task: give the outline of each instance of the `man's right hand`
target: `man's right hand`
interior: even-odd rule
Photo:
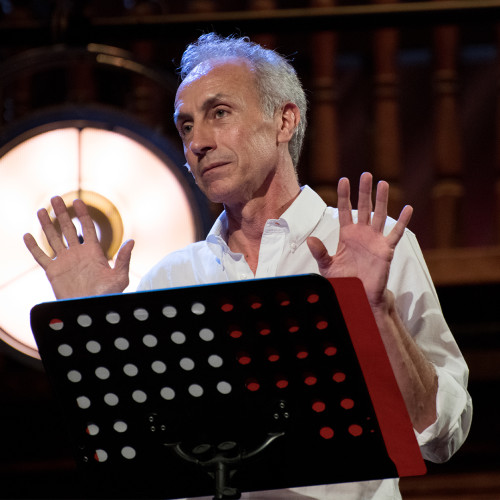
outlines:
[[[55,257],[51,258],[40,248],[35,239],[31,234],[24,235],[24,241],[28,249],[36,261],[45,271],[57,299],[62,299],[122,292],[129,283],[129,269],[131,254],[134,244],[133,240],[126,241],[119,250],[114,267],[110,266],[99,242],[94,224],[83,201],[75,200],[73,206],[83,229],[83,243],[79,239],[76,228],[72,222],[66,206],[61,197],[56,196],[50,200],[61,229],[62,235],[57,231],[46,209],[40,209],[37,214],[44,233],[50,246],[54,250]]]

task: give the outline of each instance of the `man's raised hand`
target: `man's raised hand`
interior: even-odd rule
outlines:
[[[338,187],[338,205],[340,230],[339,241],[336,254],[330,256],[322,242],[317,238],[311,237],[307,240],[309,247],[319,266],[320,273],[326,277],[358,277],[363,282],[367,297],[373,309],[386,305],[387,295],[387,285],[390,267],[396,245],[402,237],[412,215],[412,210],[411,206],[405,206],[392,230],[385,236],[383,232],[387,217],[387,207],[389,191],[389,185],[384,181],[378,182],[375,207],[372,218],[372,176],[368,173],[363,173],[360,179],[358,203],[358,219],[356,224],[353,220],[350,198],[350,184],[347,178],[340,179]]]
[[[24,235],[24,241],[28,249],[36,261],[45,271],[57,299],[61,299],[123,292],[129,282],[129,269],[131,254],[134,244],[133,240],[126,241],[119,250],[114,267],[110,266],[99,242],[94,224],[83,201],[75,200],[73,206],[82,227],[83,242],[81,242],[64,202],[61,197],[57,196],[50,200],[61,229],[61,234],[57,231],[46,209],[40,209],[37,213],[42,229],[55,255],[53,259],[43,251],[31,234]]]

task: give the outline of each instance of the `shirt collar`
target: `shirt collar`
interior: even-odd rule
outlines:
[[[316,192],[306,185],[301,188],[301,192],[294,202],[282,215],[280,219],[285,220],[289,227],[290,231],[290,237],[297,246],[301,244],[309,236],[320,221],[327,206],[326,204]]]
[[[319,222],[327,206],[318,194],[308,186],[304,184],[301,188],[300,194],[278,220],[285,221],[289,228],[291,239],[299,246],[312,232]],[[211,229],[206,240],[215,252],[214,243],[219,249],[217,255],[222,250],[230,251],[226,243],[227,235],[227,216],[224,210],[217,219]]]

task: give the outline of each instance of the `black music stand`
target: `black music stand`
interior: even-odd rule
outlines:
[[[317,275],[295,276],[59,301],[36,305],[31,312],[32,327],[43,363],[66,414],[77,462],[83,472],[89,496],[131,498],[173,498],[212,495],[217,499],[239,498],[241,492],[425,474],[425,467],[401,396],[360,281],[353,278],[327,280]]]

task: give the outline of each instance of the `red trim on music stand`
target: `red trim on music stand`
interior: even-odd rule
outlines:
[[[426,467],[421,454],[406,407],[392,370],[389,359],[381,338],[361,281],[355,278],[335,278],[329,280],[334,289],[356,352],[382,433],[388,454],[395,465],[400,477],[426,474]]]

